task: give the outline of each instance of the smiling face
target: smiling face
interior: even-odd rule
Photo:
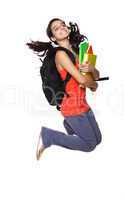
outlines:
[[[67,26],[64,21],[60,20],[55,20],[57,21],[53,21],[51,25],[51,30],[53,34],[53,37],[51,39],[54,41],[60,41],[68,37],[70,32],[70,30]]]

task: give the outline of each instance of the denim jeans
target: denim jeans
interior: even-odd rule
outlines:
[[[44,146],[45,146],[45,148],[49,147],[52,145],[57,145],[73,150],[78,150],[86,152],[90,152],[91,151],[101,142],[102,138],[101,132],[99,128],[98,124],[95,118],[93,111],[90,109],[88,112],[79,114],[80,115],[70,116],[64,117],[63,124],[67,132],[67,134],[63,133],[63,132],[42,126],[41,132],[40,132]]]

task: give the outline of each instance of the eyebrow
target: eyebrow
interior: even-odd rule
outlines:
[[[65,22],[63,21],[60,22],[63,24],[65,24]],[[53,29],[57,26],[55,25],[54,27],[53,25]]]

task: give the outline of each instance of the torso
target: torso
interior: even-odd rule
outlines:
[[[79,115],[81,113],[87,112],[90,108],[86,100],[86,89],[82,88],[79,88],[79,84],[72,76],[69,81],[68,81],[66,85],[65,90],[70,96],[68,98],[65,94],[64,96],[61,105],[61,113],[64,117],[71,116]],[[59,72],[62,79],[65,80],[67,73],[66,69],[60,65],[56,66]],[[78,55],[76,55],[76,62],[75,66],[78,70],[79,64]]]

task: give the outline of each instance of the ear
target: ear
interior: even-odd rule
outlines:
[[[69,28],[69,33],[70,35],[71,31]]]
[[[71,31],[71,29],[68,25],[69,34]]]

